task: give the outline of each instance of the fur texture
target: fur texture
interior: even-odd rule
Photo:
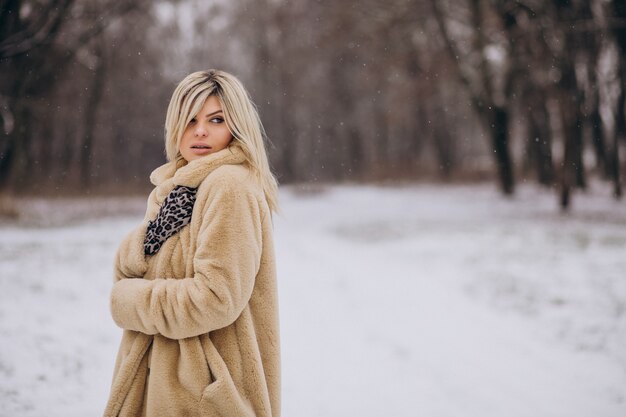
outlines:
[[[150,195],[144,221],[123,239],[116,255],[114,284],[111,295],[111,311],[114,320],[124,331],[116,362],[110,397],[103,416],[110,417],[125,416],[280,417],[280,362],[278,305],[271,214],[263,192],[244,163],[244,156],[240,149],[232,146],[179,167],[173,161],[156,169],[150,177],[155,187]],[[164,199],[177,184],[198,189],[190,223],[168,239],[154,256],[144,256],[143,242],[148,221],[155,218]]]

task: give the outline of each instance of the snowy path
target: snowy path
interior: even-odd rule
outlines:
[[[283,215],[275,219],[280,292],[283,363],[283,416],[288,417],[394,417],[480,417],[625,416],[626,408],[626,206],[599,195],[577,196],[575,213],[566,217],[558,214],[551,194],[523,188],[514,202],[501,200],[495,191],[484,186],[438,188],[422,185],[411,187],[333,187],[319,194],[299,194],[289,187],[282,190]],[[119,239],[138,221],[139,215],[88,221],[76,225],[43,229],[0,227],[0,416],[98,416],[105,402],[120,333],[108,316],[111,260]]]

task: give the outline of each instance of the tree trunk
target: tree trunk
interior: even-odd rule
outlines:
[[[7,99],[7,112],[11,113],[13,119],[12,128],[5,136],[2,151],[0,154],[0,191],[11,192],[14,188],[11,183],[16,177],[16,167],[24,163],[20,160],[24,157],[24,148],[26,145],[23,138],[25,134],[29,137],[29,133],[25,131],[32,121],[29,119],[30,115],[27,90],[28,76],[16,77],[9,90]],[[28,68],[28,64],[23,57],[19,57],[14,60],[15,70],[27,72]]]
[[[439,175],[445,180],[449,180],[452,172],[452,167],[454,164],[454,150],[452,134],[448,126],[444,110],[442,110],[443,106],[439,100],[432,100],[428,109],[428,114],[421,118],[429,121],[428,125],[428,137],[432,142],[434,148]]]
[[[529,84],[523,90],[522,100],[527,112],[528,131],[527,146],[528,159],[530,163],[529,166],[534,166],[538,183],[544,186],[552,186],[555,180],[552,150],[552,135],[548,111],[546,106],[547,94],[540,88]]]
[[[625,113],[626,95],[626,64],[621,60],[619,66],[620,66],[619,75],[621,81],[620,86],[620,91],[616,107],[616,116],[615,129],[613,135],[613,140],[609,163],[610,177],[613,182],[613,194],[616,199],[621,199],[622,195],[621,168],[621,159],[619,154],[620,144],[620,140],[626,139],[626,117]]]
[[[588,69],[589,88],[588,92],[590,100],[589,110],[586,118],[586,122],[589,127],[590,137],[594,152],[596,161],[596,168],[604,175],[608,178],[607,155],[604,134],[602,127],[602,121],[600,111],[600,103],[599,88],[597,80],[597,75],[594,64],[597,63],[599,49],[602,45],[598,42],[589,48],[590,50],[592,63]]]
[[[84,189],[89,189],[91,182],[93,155],[93,142],[96,129],[97,112],[104,88],[105,78],[105,67],[101,40],[97,40],[97,44],[94,51],[98,59],[91,84],[90,93],[86,106],[84,119],[84,134],[80,150],[80,162],[81,184]]]
[[[15,114],[9,103],[9,110],[13,114],[11,114],[13,126],[10,130],[6,129],[3,133],[3,137],[0,152],[0,192],[7,190],[9,182],[9,175],[14,158],[15,148],[16,125]]]
[[[460,53],[451,38],[444,17],[437,0],[431,0],[432,10],[444,40],[446,49],[450,58],[455,64],[455,73],[461,84],[466,90],[470,97],[473,107],[489,134],[498,174],[498,178],[501,191],[506,195],[512,195],[514,191],[513,167],[508,144],[509,134],[508,130],[509,126],[508,111],[505,104],[496,104],[493,80],[487,71],[488,67],[484,53],[485,43],[481,26],[484,22],[480,0],[473,0],[470,5],[472,13],[472,22],[475,30],[474,39],[474,53],[480,56],[480,80],[476,86],[464,69],[460,61]],[[508,71],[504,76],[506,85],[511,85],[512,72]],[[512,92],[505,88],[505,103],[511,98],[506,94]]]
[[[492,110],[489,114],[490,124],[490,135],[498,169],[498,177],[501,190],[506,195],[512,195],[514,191],[514,179],[512,169],[512,164],[509,149],[509,117],[507,108],[497,106],[493,106]]]
[[[581,163],[582,141],[581,122],[582,118],[579,93],[576,87],[576,81],[572,62],[564,63],[564,72],[560,84],[561,91],[560,110],[562,125],[564,148],[564,152],[561,167],[561,183],[560,202],[562,210],[568,210],[571,200],[571,188],[574,186],[580,186],[581,179],[584,186],[584,176],[581,172],[584,168]]]
[[[576,187],[585,190],[587,187],[586,173],[583,158],[583,115],[579,107],[576,116],[575,129],[572,133],[574,144],[573,161],[576,184]]]
[[[551,136],[548,117],[544,109],[531,110],[529,116],[529,135],[528,139],[529,145],[529,152],[532,156],[532,160],[535,166],[537,176],[537,180],[541,185],[550,186],[554,183],[554,173],[551,144]]]
[[[7,177],[7,185],[8,191],[17,194],[24,193],[29,187],[33,179],[29,172],[32,161],[30,149],[30,144],[32,136],[31,122],[32,120],[32,113],[29,106],[20,106],[15,109],[15,121],[16,125],[12,135],[14,144],[12,157],[9,162]]]
[[[596,158],[596,168],[604,175],[608,177],[607,156],[606,146],[602,126],[602,122],[599,107],[599,101],[596,98],[588,118],[588,123],[590,127],[591,140]],[[596,88],[592,94],[597,95],[597,90]]]
[[[621,159],[619,153],[620,140],[626,140],[626,117],[625,113],[626,91],[626,63],[624,62],[626,58],[626,27],[623,25],[616,25],[613,29],[613,35],[619,51],[618,68],[618,76],[620,80],[620,92],[616,106],[615,113],[616,121],[610,158],[610,177],[612,178],[614,187],[613,194],[616,199],[621,199],[622,193],[621,170]],[[613,16],[621,21],[626,20],[626,2],[623,0],[612,0]]]

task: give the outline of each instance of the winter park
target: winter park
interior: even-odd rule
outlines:
[[[162,0],[158,1],[0,1],[0,376],[0,417],[166,416],[405,417],[626,417],[626,203],[623,196],[626,160],[626,1],[441,0],[339,1]]]

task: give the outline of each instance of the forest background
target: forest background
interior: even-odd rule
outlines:
[[[181,0],[175,1],[1,0],[0,9],[0,191],[3,195],[26,194],[48,195],[130,193],[148,190],[148,173],[163,162],[164,113],[175,84],[190,71],[221,68],[240,77],[256,102],[267,132],[269,154],[280,183],[373,182],[392,180],[463,181],[492,180],[505,195],[512,195],[519,182],[535,182],[552,189],[562,208],[569,207],[573,192],[596,180],[610,182],[613,198],[622,196],[621,176],[625,170],[626,3],[621,0],[401,0],[379,1]]]

